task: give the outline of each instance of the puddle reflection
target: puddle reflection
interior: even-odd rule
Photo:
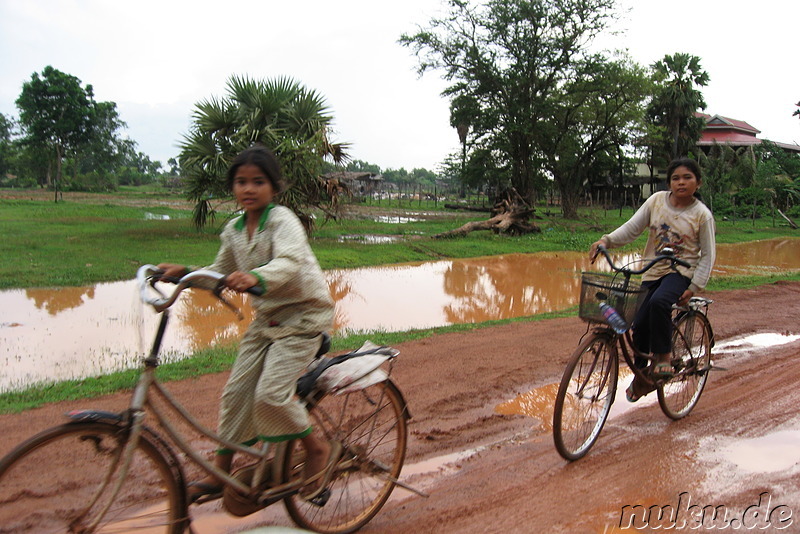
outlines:
[[[756,438],[738,440],[731,443],[721,451],[723,458],[735,465],[741,471],[748,473],[766,473],[786,471],[800,464],[800,430],[784,430],[775,432]]]
[[[383,235],[357,234],[359,235],[344,235],[339,237],[338,241],[341,242],[355,241],[370,244],[376,244],[397,242],[403,238],[401,236]]]
[[[520,317],[565,309],[577,303],[580,271],[598,268],[589,264],[584,253],[560,252],[554,253],[523,254],[356,269],[325,271],[330,290],[336,304],[334,331],[395,331]],[[19,389],[32,383],[95,375],[138,365],[139,358],[148,350],[158,317],[149,310],[141,310],[133,281],[74,288],[38,289],[0,291],[0,391]],[[212,297],[201,291],[177,302],[163,347],[166,359],[177,359],[203,347],[238,340],[253,313],[244,299],[245,321],[239,322]],[[800,239],[782,239],[735,245],[719,245],[718,262],[720,272],[735,274],[751,269],[800,269]],[[636,256],[617,259],[627,262]]]
[[[559,383],[552,383],[528,391],[495,406],[495,412],[502,415],[521,415],[537,419],[541,430],[548,432],[553,430],[552,423],[555,401],[559,387]],[[725,352],[736,357],[751,356],[753,348],[766,349],[779,346],[800,340],[800,335],[790,335],[778,333],[757,333],[719,343],[713,353]],[[657,394],[652,392],[639,399],[635,404],[627,401],[625,391],[633,376],[632,372],[623,361],[620,361],[616,393],[609,415],[609,420],[616,418],[635,408],[657,404]],[[798,454],[800,450],[797,445],[800,441],[796,435],[793,442]]]
[[[495,412],[504,415],[522,415],[534,418],[540,421],[540,429],[549,432],[553,429],[552,422],[555,400],[559,387],[559,383],[555,383],[540,387],[520,395],[513,399],[500,404],[495,407]]]

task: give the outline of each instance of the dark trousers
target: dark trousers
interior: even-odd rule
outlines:
[[[645,353],[663,354],[671,352],[672,323],[671,319],[672,305],[676,303],[685,290],[689,287],[691,280],[678,273],[670,273],[657,280],[644,282],[641,285],[648,290],[638,310],[633,322],[633,338],[634,344],[639,351]]]

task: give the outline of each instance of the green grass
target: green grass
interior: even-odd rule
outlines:
[[[170,201],[174,195],[159,197],[150,192],[131,191],[119,194],[120,205],[103,204],[0,199],[0,289],[83,285],[131,279],[139,265],[165,261],[204,266],[212,261],[219,245],[218,234],[224,217],[200,231],[192,225],[190,211],[163,207],[158,200]],[[536,221],[542,232],[515,237],[496,235],[490,232],[474,232],[461,238],[437,239],[433,236],[458,227],[469,221],[485,219],[485,214],[442,210],[441,203],[436,210],[449,216],[400,224],[364,219],[321,220],[310,243],[324,269],[350,268],[451,258],[477,257],[511,253],[568,250],[583,251],[601,235],[614,229],[634,212],[630,209],[609,211],[583,209],[579,220],[566,220],[553,208],[539,207]],[[771,226],[771,221],[762,220],[754,229],[749,222],[718,222],[718,243],[732,243],[799,234],[785,226]],[[341,239],[353,235],[394,235],[404,237],[397,242],[373,244]],[[151,205],[135,208],[122,202],[146,197]],[[170,220],[153,220],[150,215],[168,216]],[[372,210],[377,215],[382,208],[373,205]],[[641,241],[628,246],[641,248]]]
[[[201,264],[208,263],[219,243],[215,228],[199,232],[192,228],[186,212],[167,208],[154,209],[119,206],[8,200],[0,199],[0,230],[4,238],[0,242],[0,289],[11,288],[65,286],[77,286],[97,282],[130,279],[141,264],[168,258],[179,248],[186,263]],[[155,220],[146,218],[149,213],[170,216],[171,220]]]

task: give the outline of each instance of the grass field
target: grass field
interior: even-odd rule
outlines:
[[[204,266],[212,261],[219,245],[218,233],[230,213],[222,211],[213,223],[200,231],[192,225],[190,205],[174,194],[129,190],[114,194],[65,194],[62,202],[54,203],[46,191],[0,190],[0,289],[33,287],[76,286],[100,282],[131,279],[139,265],[165,261]],[[633,210],[582,210],[578,220],[565,220],[555,207],[537,207],[535,223],[542,231],[517,237],[477,231],[458,239],[433,239],[434,235],[453,229],[469,221],[485,218],[487,214],[445,210],[441,204],[428,201],[402,207],[386,205],[359,206],[349,210],[353,215],[331,220],[318,218],[311,245],[324,269],[348,268],[447,258],[479,257],[501,254],[564,250],[585,250],[602,234],[612,230],[629,218]],[[728,243],[797,235],[797,231],[771,220],[758,220],[754,226],[750,221],[718,221],[718,243]],[[375,244],[353,238],[360,236],[390,236],[397,240]],[[408,223],[387,222],[386,214],[394,216],[407,215]],[[631,249],[640,248],[643,241],[629,245]]]

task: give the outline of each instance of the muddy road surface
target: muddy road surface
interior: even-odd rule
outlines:
[[[800,532],[800,292],[800,283],[781,282],[752,289],[704,294],[714,300],[710,313],[718,344],[712,356],[719,369],[714,371],[696,409],[682,421],[672,421],[662,414],[653,394],[631,405],[619,394],[611,416],[593,449],[583,459],[569,463],[559,456],[553,445],[551,423],[553,398],[566,361],[587,326],[576,317],[504,325],[462,333],[450,333],[397,345],[401,352],[393,376],[405,394],[412,415],[408,453],[402,480],[429,494],[427,499],[399,488],[363,533],[588,533],[734,530],[754,529],[760,532]],[[89,407],[113,410],[123,408],[128,396],[119,394],[86,401],[55,404],[21,414],[0,416],[0,455],[34,431],[56,424],[67,409]],[[193,508],[194,530],[200,534],[240,532],[260,526],[292,526],[280,505],[241,519],[227,516],[215,502]],[[170,390],[209,426],[215,426],[218,400],[227,372],[169,384]],[[519,398],[531,399],[522,416]],[[624,377],[618,389],[622,391],[629,380]],[[664,511],[660,523],[653,511]]]

